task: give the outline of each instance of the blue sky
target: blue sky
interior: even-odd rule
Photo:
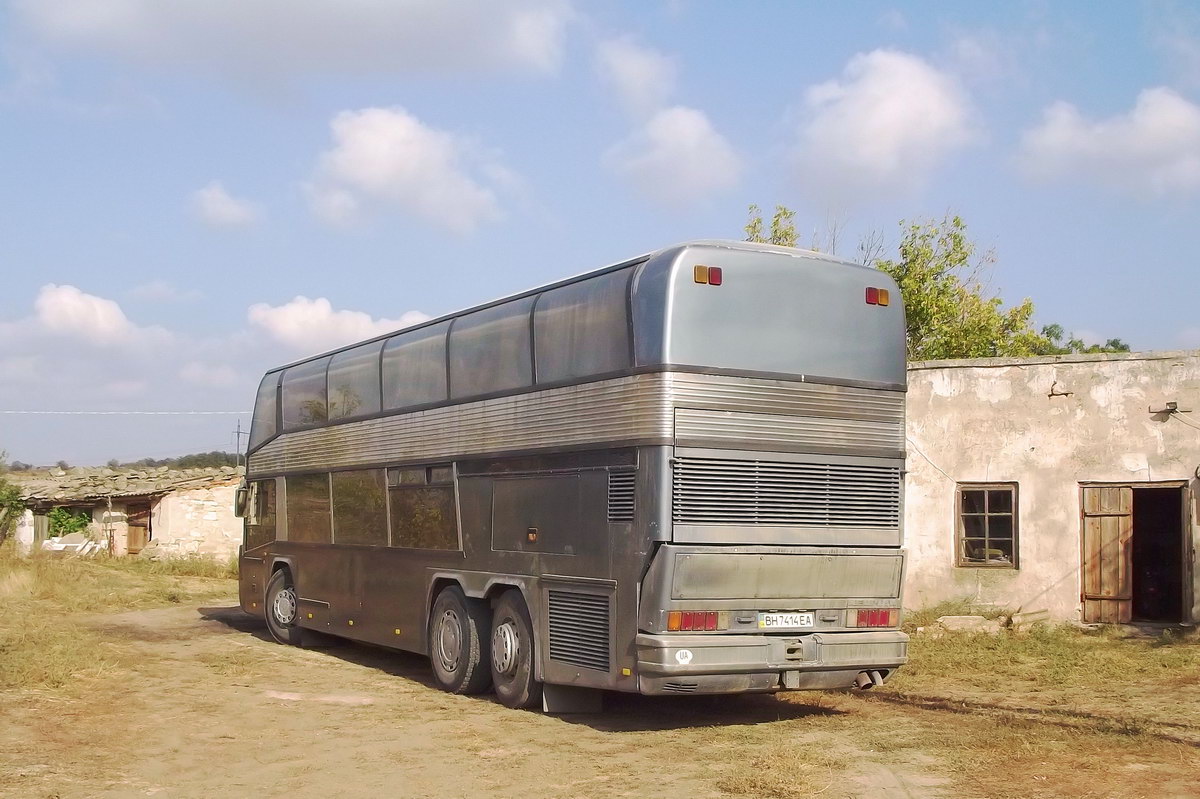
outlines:
[[[1056,322],[1090,340],[1118,336],[1140,351],[1200,347],[1196,259],[1200,186],[1200,7],[1183,3],[776,3],[412,0],[204,0],[16,0],[0,5],[0,271],[0,410],[113,411],[248,411],[260,373],[280,362],[689,238],[740,237],[748,204],[794,206],[804,231],[841,226],[838,253],[852,256],[862,235],[877,229],[894,248],[901,220],[960,213],[981,246],[995,251],[991,285],[1010,301],[1033,297],[1039,324]],[[0,416],[0,448],[21,461],[89,463],[232,447],[236,416]]]

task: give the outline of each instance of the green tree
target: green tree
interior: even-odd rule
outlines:
[[[1055,355],[1081,353],[1086,354],[1130,352],[1130,346],[1118,338],[1109,339],[1103,344],[1096,344],[1088,345],[1080,338],[1073,334],[1067,335],[1061,325],[1055,324],[1043,326],[1041,333],[1050,345],[1046,351],[1039,354]]]
[[[907,347],[909,360],[1009,356],[1021,357],[1041,354],[1051,343],[1032,327],[1034,308],[1031,298],[1006,308],[999,296],[989,293],[982,279],[995,260],[992,252],[978,254],[976,246],[968,236],[965,223],[959,216],[948,216],[940,221],[928,220],[906,223],[896,259],[878,259],[874,265],[891,276],[898,284],[905,304]]]
[[[744,228],[746,235],[746,241],[791,247],[796,247],[799,239],[794,222],[796,212],[781,205],[777,205],[771,223],[769,235],[764,232],[764,223],[761,210],[757,205],[751,204],[749,208],[749,218]]]

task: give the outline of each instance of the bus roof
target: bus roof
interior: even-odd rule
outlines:
[[[661,259],[664,264],[672,263],[676,256],[690,249],[721,249],[745,252],[767,253],[799,258],[819,260],[841,266],[871,271],[879,271],[844,258],[813,250],[737,240],[711,239],[697,239],[672,245],[612,264],[468,307],[373,337],[357,341],[268,369],[265,374],[275,373],[294,366],[316,360],[366,344],[387,339],[401,333],[426,327],[507,302],[520,299],[644,262]]]

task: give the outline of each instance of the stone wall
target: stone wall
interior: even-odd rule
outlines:
[[[907,421],[908,449],[905,517],[908,564],[905,599],[907,607],[923,607],[941,600],[965,598],[1029,611],[1046,609],[1056,619],[1077,619],[1080,611],[1081,528],[1080,483],[1086,481],[1144,483],[1159,481],[1188,481],[1190,535],[1193,549],[1200,549],[1197,497],[1200,492],[1200,429],[1188,425],[1200,425],[1200,352],[1133,355],[1066,356],[1020,360],[988,359],[918,363],[910,366]],[[1018,569],[956,567],[956,486],[959,482],[1017,482],[1019,501]],[[1200,620],[1200,583],[1193,568],[1191,594],[1192,620]],[[1151,412],[1166,408],[1168,401],[1194,412],[1179,415]]]
[[[152,548],[155,554],[170,557],[185,555],[207,555],[223,560],[235,557],[242,540],[242,521],[233,514],[236,481],[221,485],[174,491],[162,497],[154,503],[151,514]]]
[[[107,546],[110,534],[113,542],[113,555],[127,555],[128,528],[124,502],[114,501],[110,509],[107,503],[101,504],[92,508],[92,520],[87,533],[90,538]]]

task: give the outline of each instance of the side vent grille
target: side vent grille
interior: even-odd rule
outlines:
[[[685,524],[897,528],[900,521],[902,475],[900,467],[681,457],[675,464],[673,483],[673,517],[675,522]]]
[[[602,595],[550,590],[548,594],[549,646],[549,656],[551,660],[568,663],[578,666],[607,672],[610,667],[610,600],[608,595]]]
[[[609,523],[618,522],[632,522],[634,515],[634,505],[636,478],[636,472],[630,471],[609,472],[608,479],[608,519]]]

